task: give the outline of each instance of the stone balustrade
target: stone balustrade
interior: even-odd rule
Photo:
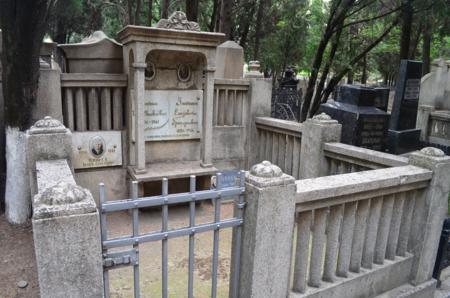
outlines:
[[[125,89],[127,85],[127,76],[120,74],[111,74],[65,73],[61,75],[61,82],[63,106],[64,124],[72,131],[120,130],[123,129],[125,120],[124,111],[124,101]]]
[[[213,112],[214,110],[213,125],[216,126],[247,126],[249,118],[249,88],[250,84],[249,80],[239,79],[215,79],[214,84],[214,105]]]

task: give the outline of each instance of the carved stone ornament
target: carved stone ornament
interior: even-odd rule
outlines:
[[[176,11],[168,18],[170,19],[162,19],[156,24],[156,28],[172,29],[176,30],[195,31],[200,31],[200,27],[197,22],[188,21],[185,13],[181,11]]]
[[[66,133],[67,131],[66,127],[58,120],[53,118],[49,116],[44,117],[46,118],[37,121],[29,130],[29,134],[40,134],[59,133]]]
[[[322,112],[321,114],[316,115],[312,117],[311,121],[313,121],[313,122],[327,125],[328,124],[337,124],[338,122],[338,121],[333,119],[327,114]]]
[[[250,171],[251,175],[258,177],[266,178],[270,178],[281,177],[283,174],[282,170],[277,166],[268,161],[264,161],[260,163],[253,166]]]
[[[441,150],[437,148],[433,147],[426,147],[420,150],[421,153],[429,156],[438,157],[444,157],[445,155],[445,153]]]
[[[323,120],[331,120],[332,118],[327,114],[323,112],[322,113],[317,115],[313,116],[313,119],[322,121]]]

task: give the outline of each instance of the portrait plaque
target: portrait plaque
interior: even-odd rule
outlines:
[[[76,169],[116,166],[122,165],[122,152],[121,131],[93,131],[91,132],[74,132],[72,141],[73,161],[73,167]]]
[[[145,108],[144,113],[144,135],[146,141],[169,140],[196,139],[201,138],[202,122],[203,90],[146,90],[144,104]]]

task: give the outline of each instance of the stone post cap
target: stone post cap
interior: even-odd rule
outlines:
[[[409,158],[409,164],[415,165],[423,168],[432,169],[438,164],[446,163],[450,163],[450,156],[445,155],[443,151],[437,148],[433,147],[426,147],[418,151],[412,152]]]
[[[264,76],[260,71],[260,62],[258,61],[250,61],[248,64],[248,73],[247,71],[244,75],[245,78],[263,78]]]
[[[314,116],[310,119],[307,120],[313,123],[323,124],[327,125],[332,124],[338,124],[338,121],[333,119],[327,114],[323,112],[322,113]]]
[[[47,116],[43,119],[39,120],[27,131],[29,135],[44,134],[65,133],[69,132],[69,131],[60,121],[49,116]]]
[[[34,196],[34,213],[33,218],[38,219],[50,218],[64,216],[79,214],[91,213],[96,211],[96,204],[89,190],[85,189],[78,185],[62,181],[52,186],[47,188],[42,192]]]
[[[246,173],[246,180],[251,184],[258,187],[267,187],[283,185],[291,184],[295,182],[295,178],[282,172],[281,168],[275,165],[268,161],[264,161],[260,163],[253,166],[250,171]]]

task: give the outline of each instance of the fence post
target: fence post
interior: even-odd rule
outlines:
[[[250,297],[270,297],[275,298],[287,296],[289,289],[290,270],[292,243],[295,212],[295,196],[296,188],[293,177],[283,173],[279,167],[264,160],[261,164],[254,165],[246,177],[246,206],[245,210],[241,250],[241,260],[239,286],[239,297],[243,298]]]
[[[76,185],[67,162],[63,160],[37,161],[39,193],[34,198],[34,212],[32,221],[34,242],[41,297],[94,297],[103,298],[102,264],[99,217],[94,199],[88,190]],[[60,182],[54,184],[55,172],[59,173],[61,178]]]
[[[304,128],[302,134],[301,144],[300,171],[300,179],[313,178],[328,175],[328,166],[323,151],[324,142],[339,142],[341,138],[341,124],[334,120],[328,115],[324,113],[320,114],[315,116],[311,119],[306,120],[304,123]]]
[[[428,147],[419,151],[412,153],[409,159],[409,164],[428,169],[433,171],[433,176],[428,187],[421,193],[417,195],[414,210],[414,225],[412,226],[410,248],[415,258],[413,263],[411,280],[414,285],[418,285],[431,279],[441,232],[443,222],[448,210],[448,196],[450,189],[450,157],[445,155],[441,150],[432,147]]]

